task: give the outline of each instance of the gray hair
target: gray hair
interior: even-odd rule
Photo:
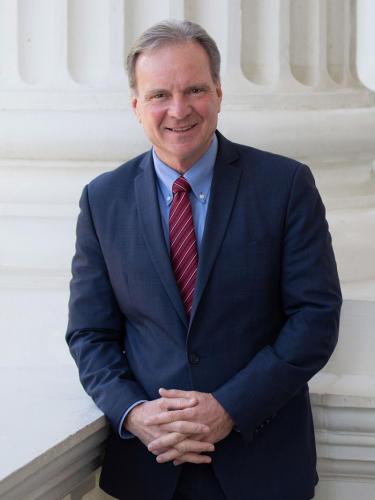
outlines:
[[[152,26],[140,35],[140,36],[134,43],[127,58],[127,70],[130,89],[136,89],[136,78],[135,73],[136,63],[139,55],[147,51],[157,50],[165,45],[193,41],[201,45],[206,52],[209,60],[210,70],[213,81],[217,84],[220,80],[220,54],[216,43],[201,26],[189,21],[164,20]]]

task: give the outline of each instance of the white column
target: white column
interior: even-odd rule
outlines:
[[[126,43],[125,52],[127,53],[134,40],[146,29],[157,22],[167,18],[176,13],[170,0],[159,0],[156,2],[152,0],[125,0],[125,23]],[[178,0],[176,5],[177,13],[181,13],[181,2]]]
[[[243,101],[256,108],[263,107],[275,108],[280,106],[294,108],[301,106],[311,108],[368,106],[375,103],[374,95],[358,82],[352,69],[353,63],[352,57],[355,34],[355,14],[352,1],[346,0],[247,0],[226,2],[226,23],[219,36],[219,44],[223,50],[223,80],[225,84],[227,103],[243,105]],[[225,12],[224,3],[218,5],[220,14]],[[206,19],[202,15],[200,21],[204,24]],[[207,22],[212,22],[209,18],[207,13]]]
[[[3,0],[0,4],[0,89],[13,88],[17,87],[19,83],[19,76],[17,56],[18,50],[18,39],[17,35],[18,31],[17,26],[17,3],[13,0]]]
[[[345,67],[348,60],[350,37],[348,41],[348,35],[350,27],[350,19],[348,9],[350,6],[350,0],[330,0],[327,5],[327,65],[330,76],[338,85],[342,83],[346,80]]]
[[[320,50],[320,36],[319,15],[321,3],[320,0],[305,0],[303,3],[298,0],[291,0],[291,8],[290,12],[291,16],[290,33],[291,66],[292,72],[297,81],[305,85],[316,86],[318,82],[318,73]]]
[[[199,0],[185,0],[185,7],[184,18],[202,25],[206,30],[215,40],[220,50],[222,61],[222,68],[225,68],[227,64],[227,44],[226,46],[228,24],[229,20],[228,17],[227,0],[207,0],[203,1]],[[225,70],[221,73],[224,74]]]
[[[242,58],[242,66],[244,73],[249,80],[260,85],[268,85],[277,82],[279,75],[278,41],[279,27],[279,5],[278,0],[253,0],[250,2],[242,2],[242,42],[241,46]]]
[[[358,34],[357,61],[358,75],[362,83],[375,92],[375,32],[374,28],[375,24],[375,2],[371,0],[358,0],[357,26]]]
[[[83,84],[94,84],[108,78],[109,74],[109,44],[111,28],[109,14],[109,9],[110,3],[106,4],[100,0],[68,0],[68,64],[70,73],[74,81]]]
[[[29,85],[46,83],[50,81],[53,61],[53,54],[52,50],[55,35],[53,13],[54,15],[54,3],[49,0],[39,0],[32,2],[25,0],[18,0],[18,53],[19,69],[22,80]],[[35,15],[35,10],[39,15]]]

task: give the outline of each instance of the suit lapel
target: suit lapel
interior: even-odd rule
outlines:
[[[186,315],[173,272],[162,226],[152,156],[151,152],[146,154],[141,164],[142,171],[135,180],[135,193],[141,228],[149,254],[162,283],[171,301],[182,321],[187,327],[187,320]]]
[[[196,287],[192,309],[190,326],[196,312],[222,241],[229,221],[233,205],[235,200],[242,169],[238,162],[235,162],[238,157],[238,153],[234,145],[218,133],[217,133],[219,140],[219,148],[214,170],[209,203],[199,261]]]

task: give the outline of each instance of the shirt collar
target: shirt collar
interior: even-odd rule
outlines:
[[[210,189],[215,161],[217,153],[218,145],[216,134],[215,133],[208,149],[200,159],[184,174],[184,178],[188,181],[195,197],[202,203],[206,202]],[[152,152],[155,170],[157,177],[160,190],[163,198],[168,206],[173,200],[172,192],[172,186],[174,182],[181,174],[174,170],[159,159],[153,147]]]

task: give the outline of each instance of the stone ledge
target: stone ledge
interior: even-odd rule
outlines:
[[[0,482],[0,496],[2,500],[35,500],[59,500],[77,487],[83,479],[88,477],[100,466],[105,443],[108,433],[108,427],[104,417],[100,417],[85,428],[47,451],[7,477]]]
[[[364,480],[375,482],[375,376],[347,375],[338,376],[334,374],[321,372],[310,381],[310,388],[318,455],[318,470],[322,479],[332,480],[341,477],[346,479],[359,481]]]
[[[0,366],[0,388],[3,406],[8,411],[0,413],[0,437],[1,449],[7,452],[0,455],[0,500],[32,500],[36,499],[51,500],[62,498],[100,465],[102,451],[108,432],[108,426],[104,417],[84,392],[80,386],[76,369],[71,365],[42,367],[38,366]]]

